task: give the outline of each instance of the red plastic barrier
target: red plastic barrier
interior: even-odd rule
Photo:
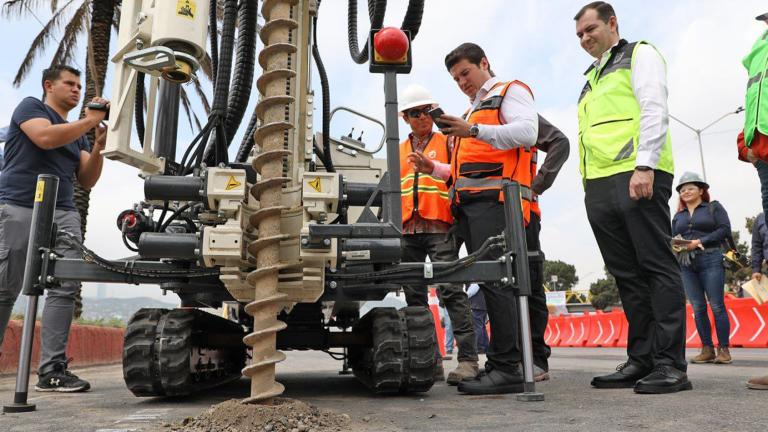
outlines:
[[[562,340],[559,346],[580,347],[585,345],[588,336],[589,322],[590,317],[587,315],[571,315],[564,318],[563,328],[565,328]]]
[[[590,313],[590,327],[585,346],[590,347],[615,347],[618,341],[622,327],[622,323],[623,313],[610,312],[606,313],[599,311]]]
[[[702,345],[698,332],[696,328],[695,320],[695,316],[691,305],[686,303],[686,348],[700,348]]]
[[[81,366],[115,363],[121,362],[122,357],[123,339],[124,329],[90,326],[83,326],[74,324],[71,329],[66,352],[67,357],[73,359],[69,366]],[[22,327],[22,322],[11,320],[5,334],[2,349],[3,354],[0,358],[0,374],[15,373],[18,364]],[[40,326],[39,321],[36,325],[32,354],[32,369],[36,369],[39,363],[40,351]]]
[[[768,347],[768,303],[759,306],[754,299],[726,299],[726,308],[729,314],[731,324],[730,345],[736,347]],[[713,331],[714,338],[716,339],[716,332]],[[713,324],[715,320],[711,320]]]
[[[563,316],[550,316],[545,333],[544,337],[545,339],[545,343],[551,347],[555,347],[559,346],[562,340],[562,327],[564,320]]]

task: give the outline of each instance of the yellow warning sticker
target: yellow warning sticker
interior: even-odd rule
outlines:
[[[43,197],[45,185],[44,181],[40,180],[37,183],[34,202],[43,202]]]
[[[194,19],[196,12],[196,0],[177,0],[177,6],[176,10],[178,16],[182,16],[190,19]]]
[[[321,193],[321,181],[320,177],[317,177],[313,180],[308,182],[309,186],[313,188],[316,192]]]
[[[236,180],[234,176],[230,176],[225,188],[227,191],[235,189],[242,185],[242,183]]]

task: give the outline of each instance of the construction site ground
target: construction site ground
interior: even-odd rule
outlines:
[[[351,375],[338,375],[340,363],[321,352],[289,352],[287,361],[279,365],[278,380],[286,386],[285,396],[351,416],[352,430],[371,431],[478,431],[482,430],[569,431],[632,431],[651,430],[680,432],[710,430],[765,431],[768,426],[768,391],[746,390],[745,381],[750,376],[768,374],[768,349],[733,349],[733,365],[690,365],[688,371],[695,390],[671,395],[636,395],[631,389],[599,390],[590,388],[589,381],[594,374],[608,372],[625,359],[625,350],[620,348],[558,348],[553,351],[551,362],[552,380],[537,386],[546,396],[545,402],[518,402],[513,395],[487,396],[464,396],[444,383],[437,384],[427,394],[398,396],[374,396]],[[30,401],[37,404],[37,412],[0,415],[0,430],[12,432],[43,431],[74,432],[163,431],[205,411],[209,406],[249,395],[249,382],[244,379],[194,397],[168,399],[156,398],[136,398],[125,388],[120,364],[75,370],[84,378],[91,381],[93,389],[85,394],[30,393]],[[4,405],[13,399],[15,376],[2,376],[0,380],[0,400]],[[457,363],[455,359],[445,363],[447,371]],[[31,376],[31,388],[37,376]],[[689,358],[695,351],[689,350]]]

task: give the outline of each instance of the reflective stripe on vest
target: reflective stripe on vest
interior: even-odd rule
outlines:
[[[481,199],[504,201],[502,186],[503,180],[512,180],[518,182],[521,187],[523,214],[526,224],[530,219],[530,203],[533,198],[531,190],[531,173],[530,164],[532,152],[523,148],[500,150],[487,143],[476,138],[461,138],[454,149],[453,163],[451,163],[453,184],[451,201],[461,204],[462,200]],[[518,80],[507,83],[497,83],[467,117],[467,122],[471,124],[501,125],[501,106],[505,95],[511,85],[518,85],[524,88],[530,93],[528,86]]]
[[[587,81],[578,101],[580,171],[584,180],[607,177],[616,174],[635,170],[637,147],[640,136],[640,106],[634,95],[631,78],[633,64],[637,47],[647,42],[626,43],[623,39],[613,50],[613,54],[602,68],[591,67],[586,73]],[[674,170],[670,134],[667,133],[666,141],[661,150],[657,169],[673,174]]]
[[[414,151],[410,138],[400,143],[400,165],[402,217],[403,223],[411,219],[416,211],[422,219],[437,220],[450,224],[454,223],[451,211],[448,187],[444,181],[436,177],[422,173],[415,173],[412,167],[406,160],[408,154]],[[443,163],[449,163],[450,159],[446,137],[438,132],[434,132],[422,153],[431,159]]]
[[[744,58],[742,63],[748,72],[748,79],[746,92],[745,105],[744,141],[747,147],[751,147],[755,135],[755,131],[759,131],[762,135],[768,135],[768,101],[764,100],[762,96],[768,97],[768,79],[765,78],[768,73],[768,30],[763,35],[754,45],[750,53]]]

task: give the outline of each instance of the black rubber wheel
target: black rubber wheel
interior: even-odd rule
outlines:
[[[426,392],[432,387],[434,380],[436,342],[432,317],[428,309],[420,307],[407,307],[398,311],[394,308],[374,308],[354,326],[353,331],[370,332],[372,347],[349,347],[349,361],[356,377],[374,392],[380,394],[389,394],[419,392]]]
[[[243,328],[238,324],[196,309],[141,309],[131,318],[126,329],[123,356],[123,374],[128,389],[135,395],[140,397],[189,395],[240,378],[246,357],[246,345],[229,345],[221,347],[210,347],[211,335],[219,335],[236,336],[241,339],[244,334]],[[201,348],[217,351],[218,358],[214,368],[208,368],[206,363],[194,364],[193,355]]]

